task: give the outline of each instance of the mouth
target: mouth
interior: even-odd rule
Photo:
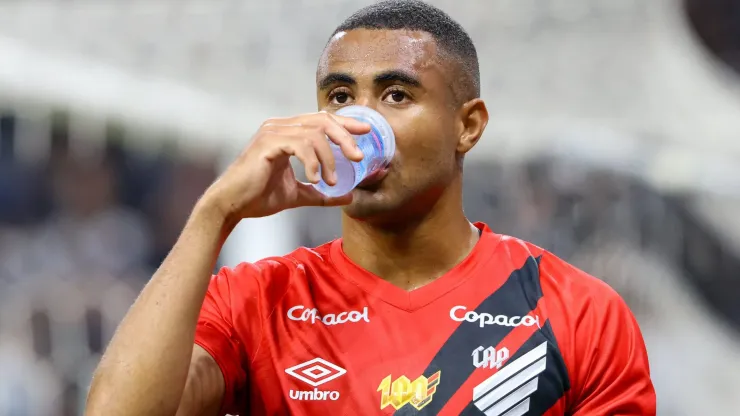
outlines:
[[[386,177],[390,169],[390,165],[380,169],[374,173],[363,180],[357,187],[358,189],[367,190],[371,190],[375,189],[380,182]]]

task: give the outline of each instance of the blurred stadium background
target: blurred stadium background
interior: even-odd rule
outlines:
[[[313,68],[329,33],[340,20],[370,1],[350,0],[99,0],[95,1],[0,0],[0,416],[81,415],[90,374],[117,323],[176,238],[196,198],[243,145],[264,118],[315,110]],[[648,344],[661,415],[732,415],[740,406],[740,160],[740,2],[728,0],[432,0],[468,28],[480,51],[483,90],[493,117],[483,141],[466,163],[466,209],[471,219],[487,221],[495,230],[534,241],[608,282],[625,296],[639,319]],[[305,209],[245,222],[229,240],[219,263],[228,265],[290,251],[298,245],[320,243],[339,234],[337,211]]]

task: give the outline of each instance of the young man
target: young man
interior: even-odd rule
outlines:
[[[465,31],[440,10],[417,1],[389,1],[360,10],[336,29],[320,59],[317,72],[319,113],[265,121],[243,153],[202,196],[176,245],[122,322],[96,372],[88,402],[88,415],[341,415],[407,414],[488,415],[655,415],[655,394],[650,380],[646,351],[638,326],[623,300],[609,287],[537,247],[514,238],[498,235],[482,224],[470,224],[462,209],[463,156],[479,141],[489,117],[480,95],[477,52]],[[208,279],[222,243],[239,220],[308,205],[343,205],[343,238],[314,249],[301,248],[288,255],[226,269]],[[318,182],[320,165],[324,180],[334,184],[334,163],[326,136],[339,145],[348,159],[362,159],[350,135],[368,132],[370,126],[330,114],[346,105],[366,105],[384,114],[396,133],[397,152],[389,168],[365,182],[348,196],[329,200],[296,179],[288,161],[292,155],[303,161],[309,181]]]

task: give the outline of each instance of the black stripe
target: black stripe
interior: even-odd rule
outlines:
[[[436,415],[474,371],[471,353],[480,346],[497,346],[511,331],[513,327],[498,325],[487,325],[482,328],[476,323],[462,322],[436,354],[423,374],[428,377],[441,370],[440,383],[431,402],[420,411],[408,405],[393,413],[398,416],[413,415]],[[528,257],[522,268],[513,271],[505,283],[473,310],[478,313],[487,313],[494,316],[503,315],[510,317],[526,315],[535,308],[542,295],[539,278],[539,258]]]
[[[527,415],[542,415],[556,403],[570,388],[570,383],[566,366],[559,349],[549,321],[548,320],[541,330],[534,333],[508,361],[507,365],[546,341],[548,342],[546,357],[546,370],[539,375],[537,390],[530,398],[530,406]],[[461,412],[461,416],[479,416],[485,414],[477,409],[472,402]]]

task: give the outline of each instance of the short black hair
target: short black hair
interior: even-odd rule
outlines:
[[[440,49],[458,61],[463,74],[455,88],[464,95],[465,101],[480,97],[480,75],[477,51],[471,38],[461,25],[451,18],[448,14],[436,7],[419,0],[385,0],[358,10],[337,27],[333,33],[332,37],[338,33],[358,29],[373,29],[422,31],[432,35]]]

